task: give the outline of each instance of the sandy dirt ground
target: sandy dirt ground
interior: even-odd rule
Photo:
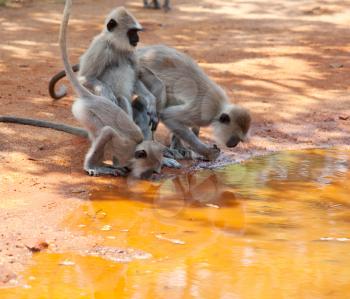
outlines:
[[[76,62],[93,37],[100,31],[106,14],[116,5],[122,4],[129,8],[147,29],[142,35],[142,45],[164,43],[186,52],[196,59],[211,77],[226,89],[232,101],[240,104],[251,110],[253,118],[250,141],[232,150],[225,150],[216,165],[230,161],[240,161],[253,156],[279,150],[315,147],[350,147],[350,61],[350,1],[300,1],[286,0],[282,1],[174,0],[171,13],[142,9],[141,0],[122,1],[118,0],[80,0],[75,2],[70,29],[70,50],[72,62]],[[32,252],[28,248],[47,243],[54,250],[70,250],[92,246],[97,241],[87,237],[76,235],[58,226],[66,215],[88,197],[92,188],[103,188],[108,185],[122,183],[121,179],[111,178],[89,178],[82,170],[83,156],[89,144],[86,140],[50,130],[9,124],[0,124],[0,283],[5,284],[30,262]],[[62,68],[57,41],[63,1],[33,1],[12,7],[0,7],[1,38],[0,49],[0,114],[32,117],[77,125],[70,112],[72,96],[53,104],[48,96],[47,85],[51,76]],[[213,142],[209,129],[203,131],[202,136],[207,142]],[[169,135],[162,128],[159,135],[164,141]]]

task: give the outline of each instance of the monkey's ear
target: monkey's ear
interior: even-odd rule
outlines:
[[[107,28],[109,32],[113,31],[113,29],[115,29],[118,25],[118,23],[113,19],[111,19],[107,24]]]
[[[228,114],[224,113],[223,112],[220,116],[219,122],[220,121],[222,123],[226,124],[230,122],[230,116]]]
[[[144,150],[139,150],[135,152],[135,158],[138,159],[143,159],[147,158],[147,152]]]

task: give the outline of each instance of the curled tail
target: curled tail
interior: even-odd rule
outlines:
[[[49,94],[54,101],[58,100],[66,96],[67,94],[67,88],[65,85],[61,85],[58,91],[56,93],[55,88],[55,87],[58,81],[59,81],[66,76],[64,69],[56,74],[50,79],[48,87]],[[75,72],[78,72],[79,70],[79,64],[76,64],[72,66],[72,70]]]
[[[72,85],[75,91],[79,97],[88,97],[94,95],[90,91],[81,85],[79,81],[75,75],[69,62],[66,42],[67,28],[71,9],[72,5],[72,0],[66,0],[65,5],[62,22],[61,24],[59,38],[59,43],[61,51],[62,58],[66,74]]]
[[[60,131],[74,135],[83,137],[87,138],[88,137],[88,133],[83,129],[75,127],[57,123],[28,118],[24,118],[13,116],[0,116],[0,122],[11,123],[27,125],[52,129],[59,131]]]

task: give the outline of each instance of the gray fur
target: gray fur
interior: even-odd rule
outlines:
[[[127,35],[127,30],[132,29],[142,30],[142,28],[136,19],[124,8],[117,8],[110,13],[106,18],[104,30],[98,35],[93,40],[86,52],[81,56],[79,74],[80,81],[95,94],[100,95],[109,99],[118,105],[132,118],[132,106],[133,94],[138,94],[140,89],[146,104],[147,111],[151,118],[151,123],[157,123],[158,121],[156,110],[156,100],[153,95],[145,90],[143,84],[137,79],[137,63],[134,46],[130,45]],[[107,30],[106,26],[107,22],[113,18],[119,25],[111,32]]]
[[[156,81],[142,79],[148,89],[151,89],[154,84],[158,85],[160,81],[163,85],[163,94],[165,91],[165,96],[155,97],[161,101],[156,104],[162,121],[175,135],[185,142],[197,153],[210,160],[216,159],[221,151],[216,146],[210,147],[201,142],[194,132],[188,128],[199,128],[203,126],[213,125],[217,135],[220,141],[230,147],[233,142],[228,142],[234,138],[240,141],[244,141],[250,126],[250,116],[248,111],[241,107],[230,103],[224,90],[212,81],[197,64],[195,61],[185,54],[166,46],[159,45],[146,47],[137,50],[137,55],[139,62],[140,70],[144,67],[150,69],[156,76]],[[224,113],[230,116],[230,122],[224,124],[220,122],[220,117]]]

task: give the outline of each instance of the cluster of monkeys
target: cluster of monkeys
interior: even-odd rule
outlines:
[[[6,116],[0,117],[1,122],[12,122],[50,128],[85,137],[89,137],[91,144],[84,161],[84,170],[91,175],[125,175],[130,172],[133,177],[146,179],[161,171],[162,166],[179,167],[178,159],[201,157],[208,160],[214,160],[220,155],[220,150],[216,145],[208,146],[199,140],[199,127],[213,125],[216,138],[228,147],[233,148],[240,142],[245,140],[250,126],[251,118],[247,110],[237,105],[229,103],[227,96],[223,90],[209,78],[197,64],[187,55],[169,47],[161,45],[144,47],[136,50],[139,39],[138,33],[143,28],[133,15],[123,7],[116,8],[107,17],[102,32],[94,38],[89,47],[82,56],[79,64],[72,67],[69,63],[66,42],[66,33],[72,4],[72,0],[66,0],[59,38],[59,43],[65,70],[52,77],[49,86],[50,95],[56,100],[65,96],[67,91],[63,85],[56,94],[55,84],[66,75],[78,97],[72,107],[72,113],[84,129],[50,122]],[[170,148],[154,141],[153,134],[157,127],[159,120],[168,128],[173,135]],[[113,161],[113,165],[103,163],[108,157]],[[77,77],[73,71],[79,72]]]

